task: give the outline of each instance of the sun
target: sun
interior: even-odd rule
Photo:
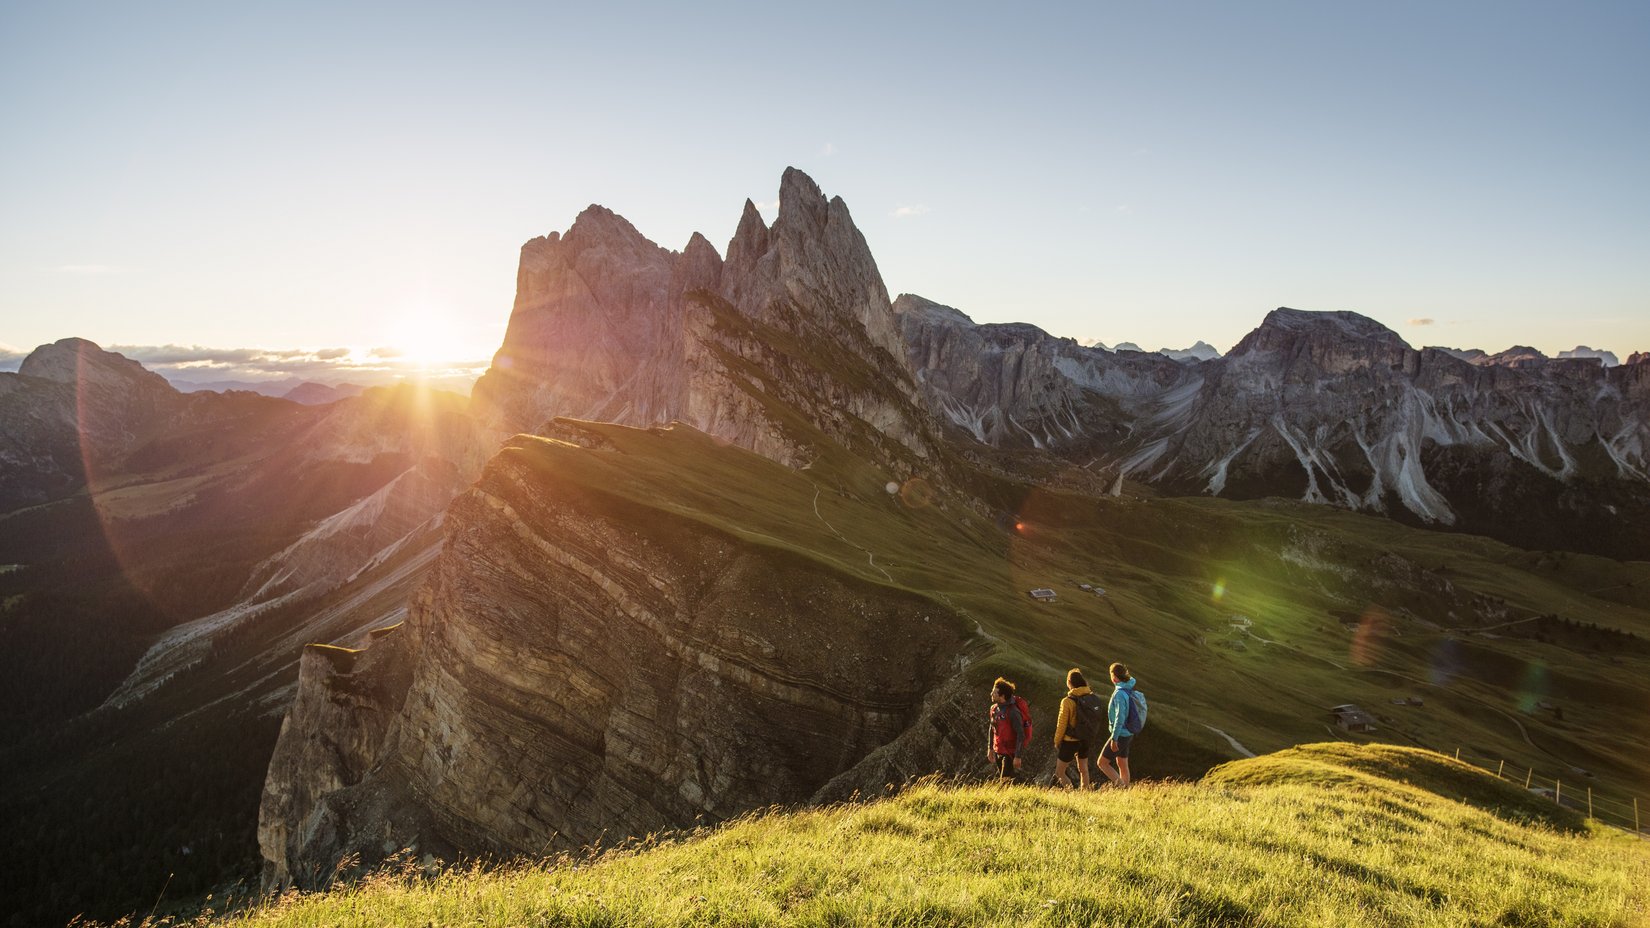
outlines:
[[[435,368],[456,362],[465,351],[466,335],[450,316],[429,309],[408,314],[397,320],[392,329],[394,334],[388,346],[398,362],[419,369]]]

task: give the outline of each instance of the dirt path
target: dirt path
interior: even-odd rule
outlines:
[[[1253,758],[1257,755],[1224,731],[1211,725],[1203,724],[1203,727],[1218,735],[1243,756],[1247,758]]]
[[[813,503],[813,509],[816,516],[840,541],[866,554],[869,566],[881,573],[891,584],[895,583],[894,578],[883,568],[875,563],[873,552],[866,548],[848,539],[827,520],[823,516],[818,507],[818,502],[822,489],[816,486],[816,491]]]

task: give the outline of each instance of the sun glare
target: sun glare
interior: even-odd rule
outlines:
[[[462,361],[472,352],[468,351],[466,334],[448,315],[427,310],[410,313],[399,319],[391,329],[393,335],[386,346],[394,360],[408,367],[423,370],[442,367]]]

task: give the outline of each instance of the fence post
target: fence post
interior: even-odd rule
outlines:
[[[1527,768],[1526,780],[1524,784],[1526,791],[1530,786],[1533,775],[1533,768]]]
[[[1590,820],[1594,818],[1593,811],[1592,794],[1592,790],[1589,785],[1587,788],[1588,814]]]
[[[1498,779],[1502,778],[1505,762],[1503,758],[1498,764],[1497,775]]]
[[[1562,805],[1561,798],[1561,781],[1555,779],[1555,804]]]
[[[1459,746],[1455,750],[1455,760],[1460,761],[1460,756],[1461,750]]]
[[[1633,797],[1634,821],[1634,829],[1636,837],[1641,835],[1639,817],[1638,797]]]

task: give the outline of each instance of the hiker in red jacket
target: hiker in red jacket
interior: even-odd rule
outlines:
[[[1016,696],[1014,684],[999,676],[993,684],[989,714],[990,726],[987,751],[988,761],[998,768],[1001,783],[1013,783],[1022,765],[1022,752],[1030,737],[1029,708],[1025,700]]]

